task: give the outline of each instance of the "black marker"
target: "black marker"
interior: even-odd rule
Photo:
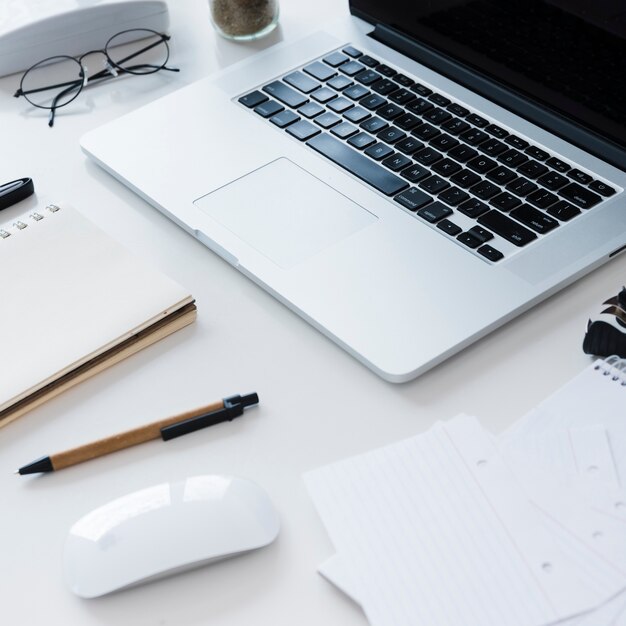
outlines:
[[[1,185],[0,186],[0,210],[7,208],[28,197],[34,193],[34,185],[31,178],[23,178]]]

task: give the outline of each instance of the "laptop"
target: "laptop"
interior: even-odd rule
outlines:
[[[621,252],[626,246],[626,17],[615,2],[563,0],[504,3],[497,0],[350,0],[351,16],[297,41],[280,43],[208,78],[198,81],[83,136],[82,149],[106,170],[384,379],[398,383],[414,378]]]

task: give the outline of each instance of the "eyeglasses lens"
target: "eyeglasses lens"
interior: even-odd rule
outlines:
[[[163,36],[148,30],[136,29],[120,33],[108,41],[106,51],[115,66],[133,74],[148,74],[161,70],[166,64],[169,57],[169,48]]]
[[[45,60],[30,68],[23,77],[21,84],[21,89],[26,99],[35,106],[45,108],[61,107],[73,100],[80,92],[83,86],[82,69],[80,64],[75,59],[65,56],[56,56]]]

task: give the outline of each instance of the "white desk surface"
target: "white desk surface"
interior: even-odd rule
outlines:
[[[381,380],[91,162],[80,152],[78,140],[84,132],[279,40],[294,38],[347,11],[347,2],[281,0],[281,28],[267,39],[253,44],[236,44],[219,39],[210,26],[206,0],[171,0],[172,63],[182,69],[181,74],[123,78],[85,90],[77,101],[59,113],[54,129],[48,129],[45,114],[12,97],[20,76],[0,78],[0,183],[28,175],[34,179],[38,197],[1,213],[0,222],[52,199],[69,201],[129,248],[189,288],[198,301],[198,322],[46,404],[0,431],[0,556],[1,623],[13,626],[126,625],[314,626],[325,625],[362,626],[367,623],[360,609],[318,575],[315,567],[334,552],[305,490],[301,476],[307,470],[417,433],[462,411],[480,416],[488,427],[500,431],[592,361],[580,349],[589,313],[625,283],[626,257],[616,259],[413,382],[398,386]],[[62,547],[68,528],[79,516],[111,499],[146,486],[202,473],[228,473],[253,478],[269,491],[283,522],[278,540],[270,548],[91,602],[77,598],[68,591],[61,576]],[[47,476],[17,477],[12,471],[33,459],[229,395],[257,390],[262,403],[243,418],[166,443],[156,441]],[[11,268],[0,268],[0,284],[11,279]],[[2,361],[0,337],[0,373],[11,364]],[[29,332],[3,328],[1,332]]]

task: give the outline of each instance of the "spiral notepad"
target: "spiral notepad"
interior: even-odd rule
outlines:
[[[195,317],[195,305],[192,297],[183,287],[146,265],[71,207],[63,205],[52,205],[21,216],[0,228],[0,427],[53,396],[193,321]]]

